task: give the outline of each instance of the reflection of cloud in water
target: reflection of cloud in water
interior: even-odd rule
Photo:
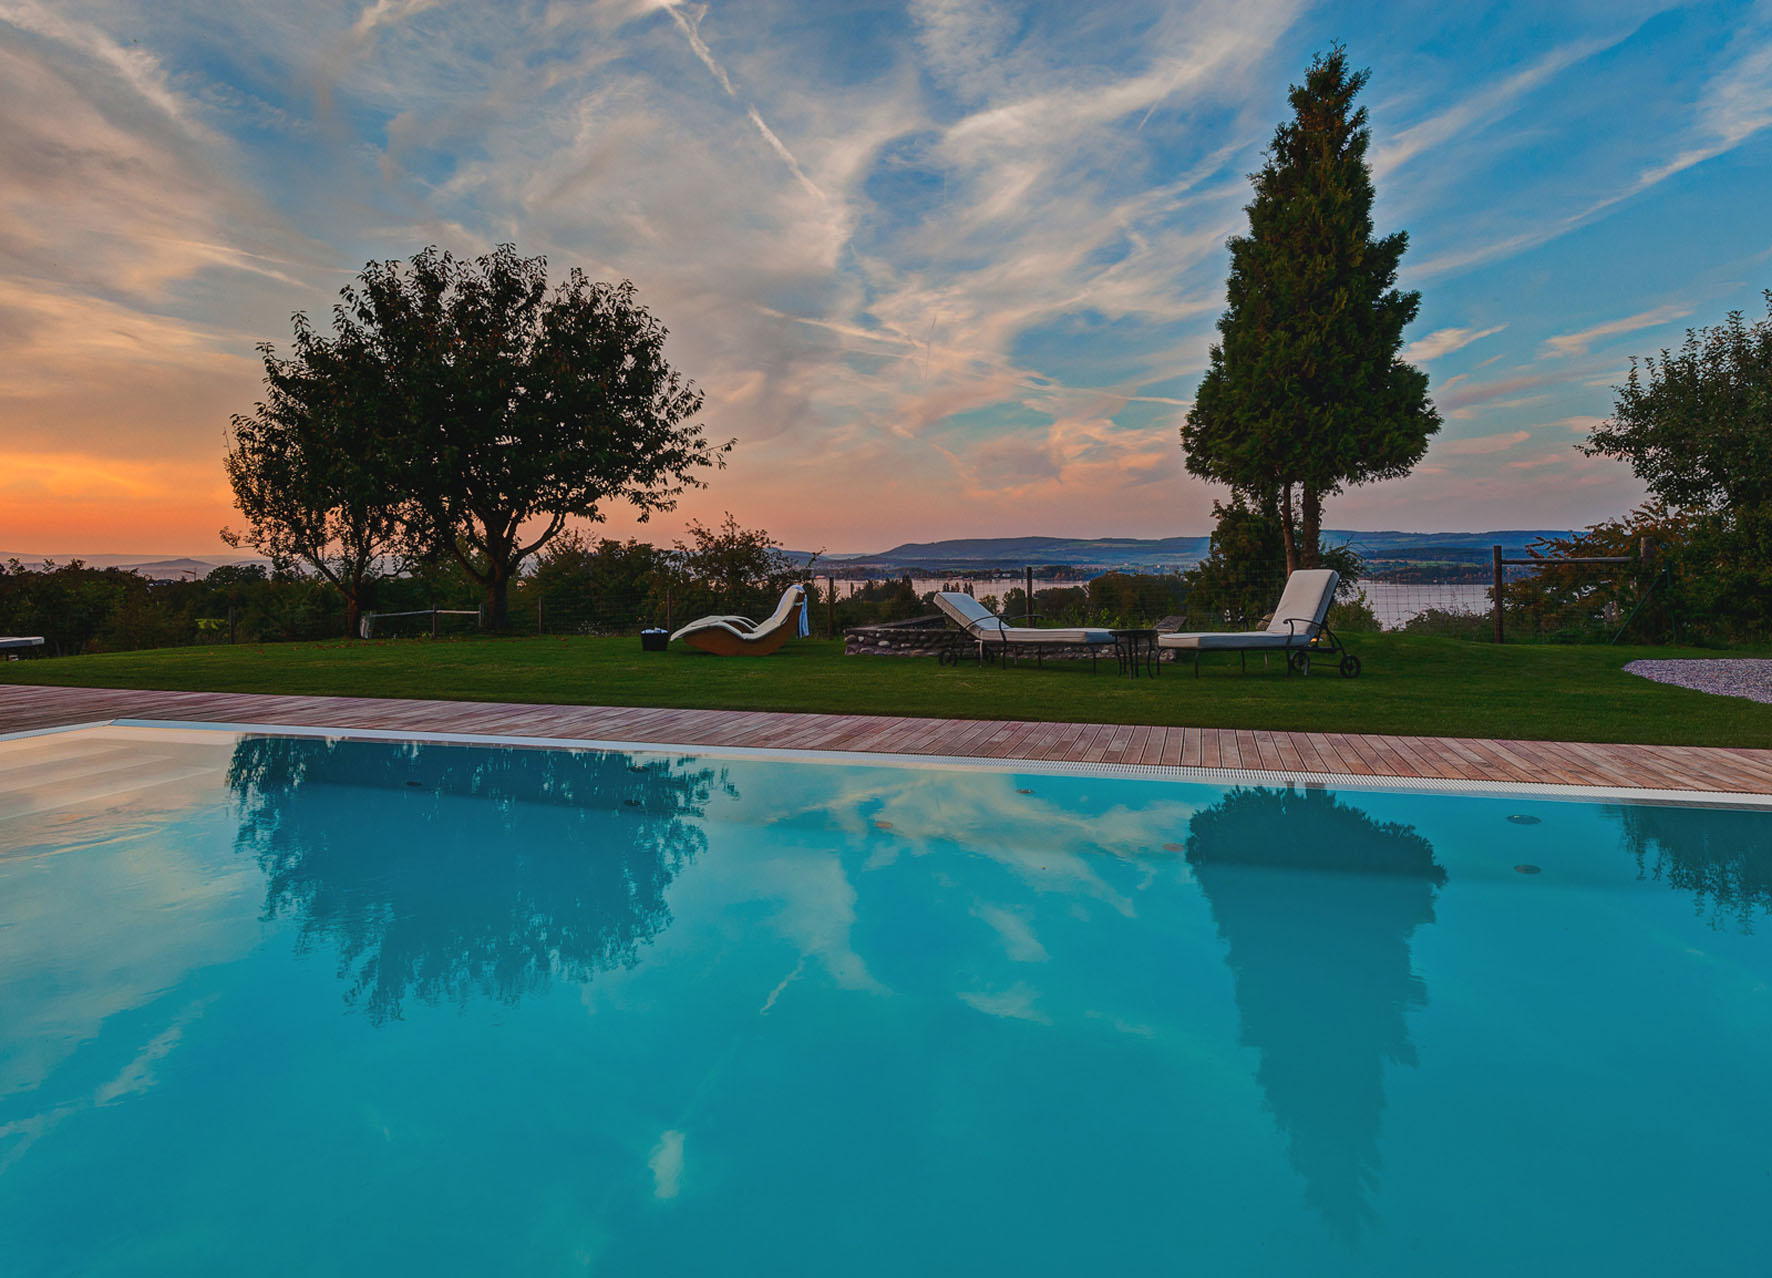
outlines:
[[[198,969],[233,959],[256,944],[259,933],[250,908],[239,905],[254,871],[230,862],[205,864],[202,854],[211,819],[221,822],[217,791],[234,739],[213,734],[197,744],[149,731],[139,747],[123,730],[82,730],[50,739],[29,739],[0,744],[0,760],[24,765],[0,772],[0,822],[5,822],[0,877],[7,925],[0,927],[0,1018],[9,1046],[0,1057],[0,1097],[37,1088],[114,1015],[145,1005]],[[40,766],[68,769],[78,779],[54,800],[57,787],[33,779]]]
[[[1670,888],[1691,894],[1695,916],[1709,912],[1711,927],[1720,927],[1729,919],[1744,933],[1752,932],[1754,915],[1772,913],[1772,814],[1761,811],[1623,805],[1608,810],[1620,823],[1625,848],[1636,858],[1640,876],[1665,882]]]
[[[1002,1018],[1023,1020],[1045,1025],[1051,1024],[1051,1018],[1035,1005],[1039,996],[1038,991],[1023,982],[1017,982],[1005,990],[993,992],[989,991],[961,992],[958,997],[968,1005],[985,1014]]]
[[[204,1013],[212,998],[203,998],[190,1004],[174,1018],[170,1024],[138,1048],[118,1072],[91,1092],[34,1114],[0,1124],[0,1176],[20,1160],[29,1148],[68,1118],[88,1109],[110,1106],[128,1098],[147,1093],[158,1083],[155,1067],[181,1043],[186,1029]]]
[[[247,737],[237,747],[228,780],[240,803],[239,848],[253,854],[266,877],[264,914],[295,920],[303,948],[323,944],[335,951],[352,1000],[377,1023],[399,1018],[406,996],[464,1004],[475,993],[512,1004],[558,977],[584,983],[598,970],[630,965],[671,919],[664,894],[680,869],[706,847],[701,810],[725,780],[715,770],[664,757],[640,765],[620,754]]]
[[[982,903],[974,908],[973,914],[989,925],[1001,938],[1008,958],[1018,962],[1045,962],[1050,956],[1033,932],[1031,925],[1022,912]]]
[[[770,823],[811,820],[833,827],[871,849],[866,870],[891,864],[897,847],[918,856],[942,845],[995,860],[1037,890],[1094,898],[1128,918],[1135,914],[1133,899],[1106,881],[1095,866],[1102,854],[1124,858],[1157,850],[1185,827],[1195,805],[1174,798],[1131,807],[1120,803],[1096,811],[1017,791],[1028,783],[1014,774],[883,767],[806,767],[795,770],[791,786],[773,791],[769,778],[746,782],[746,807],[758,819]]]
[[[668,1130],[663,1133],[650,1155],[648,1165],[654,1179],[654,1197],[663,1200],[675,1199],[680,1191],[683,1164],[685,1133],[678,1130]]]
[[[1233,976],[1245,1043],[1260,1053],[1257,1076],[1311,1205],[1350,1242],[1371,1222],[1369,1196],[1378,1182],[1385,1063],[1416,1064],[1404,1013],[1427,1002],[1426,988],[1413,971],[1409,940],[1417,927],[1434,921],[1434,898],[1447,877],[1426,840],[1408,826],[1378,822],[1323,791],[1240,789],[1193,817],[1186,855],[1210,904]]]
[[[751,899],[775,901],[777,907],[767,920],[770,926],[801,953],[801,962],[767,1002],[772,1007],[782,988],[803,971],[806,959],[816,959],[840,988],[884,992],[852,944],[851,934],[855,922],[857,894],[840,860],[833,856],[810,857],[797,853],[748,856],[743,863],[743,881],[733,884],[733,891]]]

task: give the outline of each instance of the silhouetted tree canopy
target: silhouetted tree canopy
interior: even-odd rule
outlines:
[[[303,315],[294,316],[294,354],[280,359],[270,344],[259,346],[264,366],[265,396],[252,413],[233,416],[226,467],[237,506],[247,521],[245,531],[222,530],[222,539],[232,546],[249,545],[267,556],[279,571],[306,564],[345,597],[347,631],[353,635],[369,588],[385,569],[404,557],[410,546],[409,526],[414,509],[390,481],[396,462],[387,425],[386,382],[375,354],[349,338],[330,340],[316,333]]]
[[[1594,429],[1583,452],[1625,460],[1654,495],[1677,510],[1727,513],[1765,510],[1772,505],[1772,290],[1767,291],[1768,318],[1747,325],[1741,312],[1732,312],[1722,326],[1689,330],[1679,351],[1632,361],[1626,384],[1616,391],[1613,417]]]
[[[730,444],[710,446],[696,417],[704,398],[664,357],[665,327],[639,303],[633,283],[593,283],[578,269],[550,289],[545,258],[520,256],[506,245],[471,261],[429,247],[406,262],[369,263],[334,310],[335,347],[364,354],[374,375],[378,465],[384,486],[412,505],[412,532],[433,554],[452,559],[483,589],[489,625],[505,628],[509,585],[524,561],[562,531],[569,517],[598,521],[609,502],[624,501],[644,519],[673,507],[685,487],[701,486],[696,471],[720,463]]]
[[[1370,140],[1365,109],[1352,106],[1370,73],[1350,70],[1344,48],[1314,58],[1303,85],[1291,88],[1292,119],[1280,124],[1254,185],[1249,234],[1229,240],[1228,307],[1218,323],[1220,338],[1181,433],[1188,471],[1231,486],[1254,506],[1273,513],[1284,539],[1288,570],[1318,564],[1322,501],[1345,486],[1401,476],[1420,460],[1441,420],[1427,396],[1427,375],[1400,359],[1404,328],[1418,311],[1419,294],[1395,288],[1398,265],[1408,241],[1404,232],[1373,238],[1374,189],[1365,154]]]

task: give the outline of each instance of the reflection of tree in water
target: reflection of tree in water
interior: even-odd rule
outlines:
[[[1237,789],[1191,819],[1187,857],[1211,907],[1234,978],[1245,1043],[1260,1053],[1257,1076],[1314,1209],[1351,1243],[1371,1220],[1370,1195],[1379,1175],[1384,1063],[1416,1064],[1404,1013],[1427,1002],[1425,986],[1413,972],[1409,941],[1416,927],[1434,921],[1433,901],[1447,874],[1434,860],[1432,846],[1409,826],[1377,822],[1324,791]]]
[[[405,995],[464,1004],[475,991],[511,1004],[557,977],[584,983],[597,971],[627,965],[671,921],[664,894],[682,866],[705,848],[701,809],[717,787],[732,792],[724,774],[666,759],[641,764],[616,754],[258,737],[247,737],[236,746],[227,780],[243,807],[237,845],[253,853],[268,879],[264,916],[296,918],[304,951],[322,941],[336,948],[349,995],[378,1024],[400,1017]]]
[[[1610,810],[1621,822],[1624,844],[1637,860],[1640,876],[1664,881],[1672,888],[1692,894],[1695,915],[1704,915],[1708,907],[1711,927],[1720,927],[1731,917],[1743,932],[1751,932],[1754,912],[1772,913],[1772,814],[1758,811],[1625,805]]]

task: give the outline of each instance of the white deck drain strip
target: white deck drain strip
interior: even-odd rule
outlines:
[[[1266,785],[1385,792],[1412,792],[1480,796],[1508,796],[1561,801],[1742,808],[1772,811],[1772,794],[1643,787],[1380,776],[1326,772],[1031,760],[979,756],[957,757],[899,753],[708,745],[616,739],[584,739],[433,731],[122,718],[108,721],[10,734],[0,741],[85,729],[119,728],[396,742],[418,742],[545,749],[592,750],[815,764],[993,772],[1013,774],[1134,778],[1226,786]]]

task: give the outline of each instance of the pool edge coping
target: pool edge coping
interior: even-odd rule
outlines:
[[[1061,761],[992,756],[940,756],[913,753],[678,743],[629,739],[545,737],[508,734],[442,732],[434,730],[298,725],[124,717],[0,734],[0,742],[93,728],[161,729],[390,742],[420,742],[519,748],[618,751],[681,755],[725,759],[1065,776],[1095,776],[1229,786],[1283,786],[1380,792],[1528,798],[1556,801],[1772,810],[1772,793],[1422,777],[1405,777],[1276,769],[1215,768],[1183,765]]]

